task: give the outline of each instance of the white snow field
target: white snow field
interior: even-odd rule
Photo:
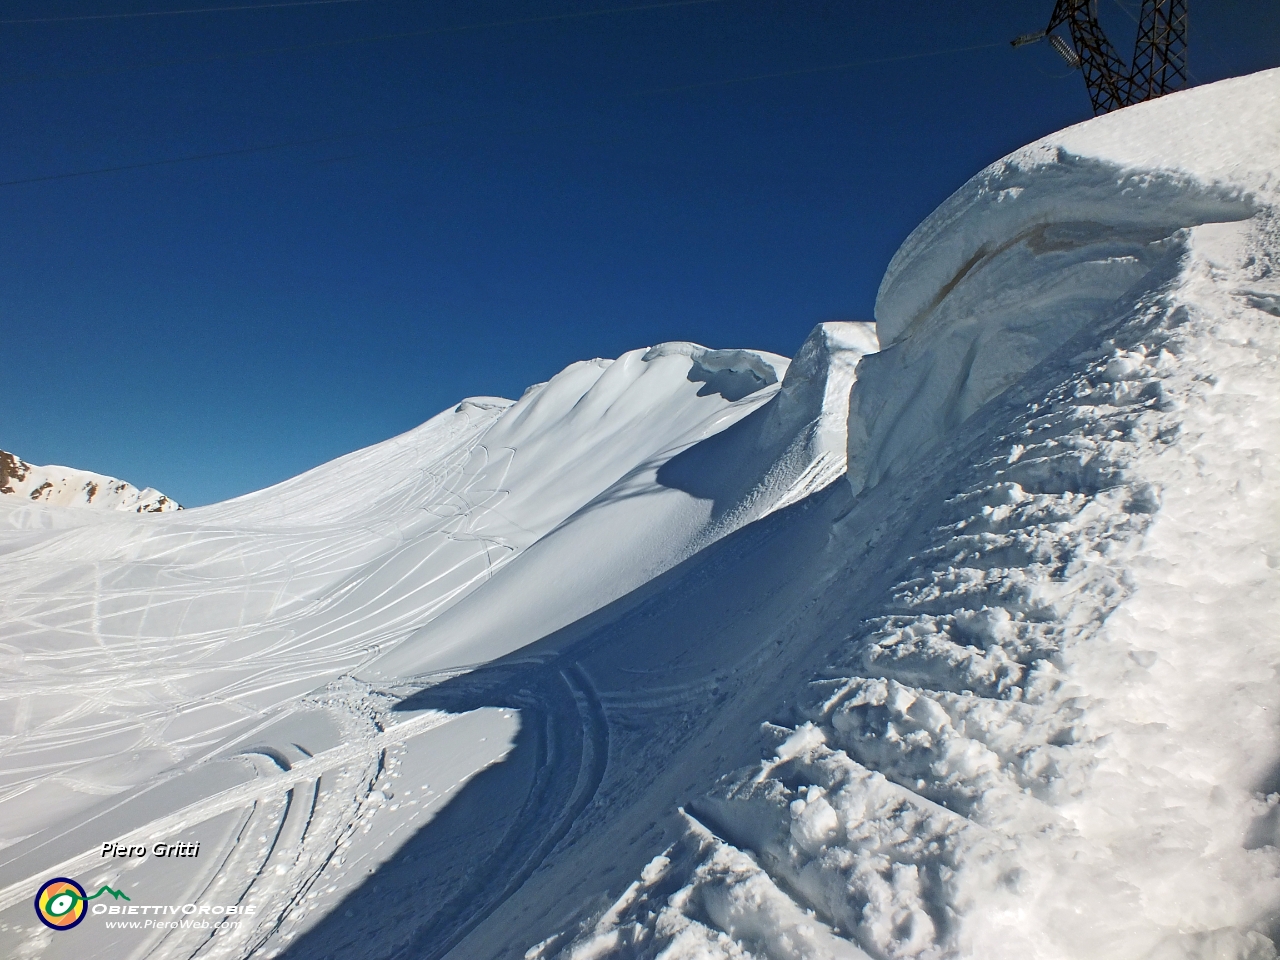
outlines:
[[[1273,960],[1280,928],[1280,153],[1280,70],[1173,94],[1066,130],[1009,156],[973,178],[912,234],[887,269],[875,323],[819,325],[794,358],[677,343],[574,365],[517,401],[473,398],[408,433],[261,492],[211,507],[151,515],[0,498],[0,956],[20,958],[655,958],[1081,960]],[[76,927],[55,931],[35,916],[35,891],[53,876],[120,890],[131,899],[95,898]],[[103,857],[102,846],[199,841],[198,857]]]

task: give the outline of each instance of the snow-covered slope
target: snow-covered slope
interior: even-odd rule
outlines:
[[[270,758],[278,767],[365,733],[379,699],[366,685],[333,701],[323,687],[403,643],[409,660],[432,658],[470,664],[486,654],[475,642],[458,650],[434,636],[404,644],[476,589],[501,590],[503,570],[535,544],[566,544],[577,565],[538,574],[545,617],[560,621],[590,612],[770,506],[838,477],[843,442],[816,439],[843,418],[848,403],[825,395],[826,367],[801,368],[781,385],[789,362],[774,355],[677,343],[574,365],[518,401],[474,398],[400,437],[333,462],[269,490],[146,522],[120,515],[47,516],[33,503],[0,534],[0,641],[8,659],[0,690],[12,725],[0,767],[5,842],[0,865],[7,879],[60,862],[101,834],[146,828],[193,804],[187,822],[206,825],[221,811],[212,799],[264,773],[241,756]],[[735,461],[730,486],[719,498],[669,489],[655,479],[675,458],[745,420],[775,426],[750,458]],[[866,331],[852,324],[819,328],[812,349],[848,359],[835,375],[847,381]],[[464,779],[494,759],[483,751],[462,761]],[[361,762],[379,755],[377,743],[356,749]],[[644,552],[627,548],[639,530],[648,535]],[[605,578],[590,563],[602,557],[612,564]],[[541,629],[527,610],[519,629]],[[531,558],[530,569],[546,571],[545,560]]]
[[[1280,506],[1274,480],[1280,465],[1280,70],[1173,95],[1064,131],[981,172],[913,233],[888,268],[876,323],[818,326],[791,363],[771,355],[674,343],[573,366],[517,401],[471,399],[406,434],[240,500],[156,518],[87,510],[74,523],[29,512],[0,531],[0,713],[12,733],[0,742],[0,954],[22,956],[373,958],[1117,958],[1273,959],[1280,905],[1280,689]],[[35,888],[54,875],[125,890],[135,904],[236,904],[237,927],[108,927],[105,915],[56,933],[31,916]],[[200,858],[102,858],[102,842],[200,841]]]
[[[76,507],[85,506],[140,513],[157,513],[183,508],[153,488],[140,490],[126,482],[94,473],[61,466],[34,466],[7,452],[0,450],[0,507],[12,508],[28,502]]]
[[[531,643],[618,599],[715,540],[838,479],[844,472],[844,425],[855,364],[877,343],[868,323],[826,323],[814,329],[778,389],[762,389],[737,401],[715,437],[700,429],[696,445],[686,440],[643,459],[545,535],[513,569],[499,573],[487,587],[423,627],[393,653],[362,670],[359,676],[382,680],[488,661]],[[665,344],[639,356],[638,351],[618,361],[645,362],[688,355],[691,345]],[[738,351],[716,351],[732,357]]]
[[[46,738],[73,738],[58,766],[75,777],[25,776],[8,785],[5,826],[8,841],[83,808],[101,796],[208,754],[208,744],[256,722],[255,715],[357,665],[491,578],[509,561],[642,463],[660,463],[684,447],[729,425],[772,396],[786,360],[769,355],[666,344],[618,359],[574,364],[547,384],[531,387],[519,403],[489,398],[470,399],[407,434],[333,462],[268,490],[143,526],[123,518],[32,537],[33,519],[11,532],[3,587],[4,641],[20,652],[16,671],[6,676],[12,702],[48,702],[51,715],[38,734],[20,730],[9,755],[46,754]],[[89,733],[81,731],[75,703],[91,704],[114,718]],[[120,752],[132,752],[133,763],[120,765]]]
[[[1276,779],[1280,593],[1280,216],[1280,70],[1170,97],[1073,128],[1010,156],[973,179],[908,238],[886,273],[876,310],[883,351],[861,363],[851,401],[848,478],[858,499],[838,526],[852,539],[908,528],[915,536],[889,555],[894,581],[847,622],[850,633],[765,762],[728,777],[713,794],[688,803],[689,829],[567,952],[568,957],[603,956],[1272,958],[1280,898]],[[905,503],[924,514],[919,524],[896,515]]]

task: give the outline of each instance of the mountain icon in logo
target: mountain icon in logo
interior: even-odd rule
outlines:
[[[93,895],[87,895],[83,887],[74,880],[67,878],[54,878],[45,882],[37,892],[34,903],[37,915],[46,926],[56,930],[67,930],[79,924],[84,918],[87,902],[106,892],[114,898],[131,899],[122,892],[104,884]]]

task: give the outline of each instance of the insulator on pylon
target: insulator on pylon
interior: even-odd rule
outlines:
[[[1065,62],[1073,68],[1079,68],[1081,64],[1081,60],[1069,43],[1059,35],[1054,34],[1049,37],[1050,44],[1053,48],[1062,58]]]

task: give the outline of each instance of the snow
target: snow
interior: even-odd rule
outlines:
[[[1274,671],[1280,660],[1280,214],[1280,70],[1174,94],[1055,134],[978,173],[908,238],[884,275],[874,324],[821,323],[793,359],[675,342],[573,365],[516,401],[474,397],[405,434],[234,502],[154,516],[23,501],[0,527],[0,954],[11,956],[259,957],[802,958],[1269,960],[1280,896],[1280,700]],[[94,915],[69,934],[47,930],[30,914],[33,890],[50,875],[124,888],[138,905],[194,901],[253,906],[238,928],[110,930]],[[200,859],[103,861],[102,842],[200,841]]]
[[[30,503],[66,507],[92,507],[142,513],[159,513],[183,508],[152,487],[140,490],[128,483],[103,475],[61,466],[34,466],[7,452],[0,450],[0,510],[4,511],[10,524],[23,523],[32,512],[17,509]]]
[[[6,784],[7,841],[169,768],[205,759],[221,738],[256,725],[258,713],[352,669],[473,589],[637,465],[726,427],[761,398],[734,405],[704,385],[690,350],[636,351],[617,360],[577,363],[518,402],[473,399],[398,438],[334,462],[272,489],[140,527],[123,519],[57,533],[33,545],[26,530],[6,557],[5,636],[18,661],[6,682],[23,711],[10,756],[41,755],[67,738],[64,776],[51,777],[41,768]],[[116,756],[136,750],[129,772],[120,769]],[[82,727],[84,713],[101,717],[89,733]],[[756,362],[763,370],[786,361],[762,356]]]
[[[679,342],[625,355],[617,365],[677,363],[685,380],[704,384],[696,394],[718,391],[730,404],[709,427],[701,425],[633,464],[615,482],[575,510],[533,544],[518,566],[496,574],[483,590],[440,615],[392,653],[361,671],[360,676],[381,681],[493,660],[551,634],[627,594],[719,538],[838,479],[844,471],[843,424],[856,362],[876,344],[867,324],[829,323],[816,328],[789,369],[782,358],[742,351],[712,351]],[[629,420],[609,434],[639,453],[637,423]],[[618,473],[617,458],[604,460],[601,440],[594,435],[585,457]],[[574,468],[563,447],[549,447],[548,472]],[[646,415],[649,428],[681,422],[674,412],[658,411]],[[775,369],[786,373],[780,386]],[[608,395],[598,403],[617,403]],[[575,482],[585,472],[575,467]]]
[[[785,956],[776,946],[726,925],[725,898],[746,910],[755,894],[744,884],[728,886],[713,866],[739,851],[818,918],[876,957],[1274,957],[1269,918],[1280,901],[1275,805],[1277,615],[1280,603],[1274,556],[1280,518],[1271,477],[1280,463],[1280,405],[1277,390],[1275,158],[1280,157],[1280,73],[1273,72],[1147,104],[1051,137],[998,163],[972,180],[911,236],[888,269],[876,309],[883,350],[858,366],[849,422],[849,484],[864,506],[891,496],[936,510],[925,538],[899,562],[898,581],[870,605],[804,712],[811,717],[762,765],[733,776],[691,808],[700,821],[667,857],[709,828],[719,839],[688,868],[685,885],[662,906],[633,891],[568,950],[568,957],[613,939],[615,956]],[[856,501],[840,525],[874,522]],[[834,955],[816,931],[807,955]]]

